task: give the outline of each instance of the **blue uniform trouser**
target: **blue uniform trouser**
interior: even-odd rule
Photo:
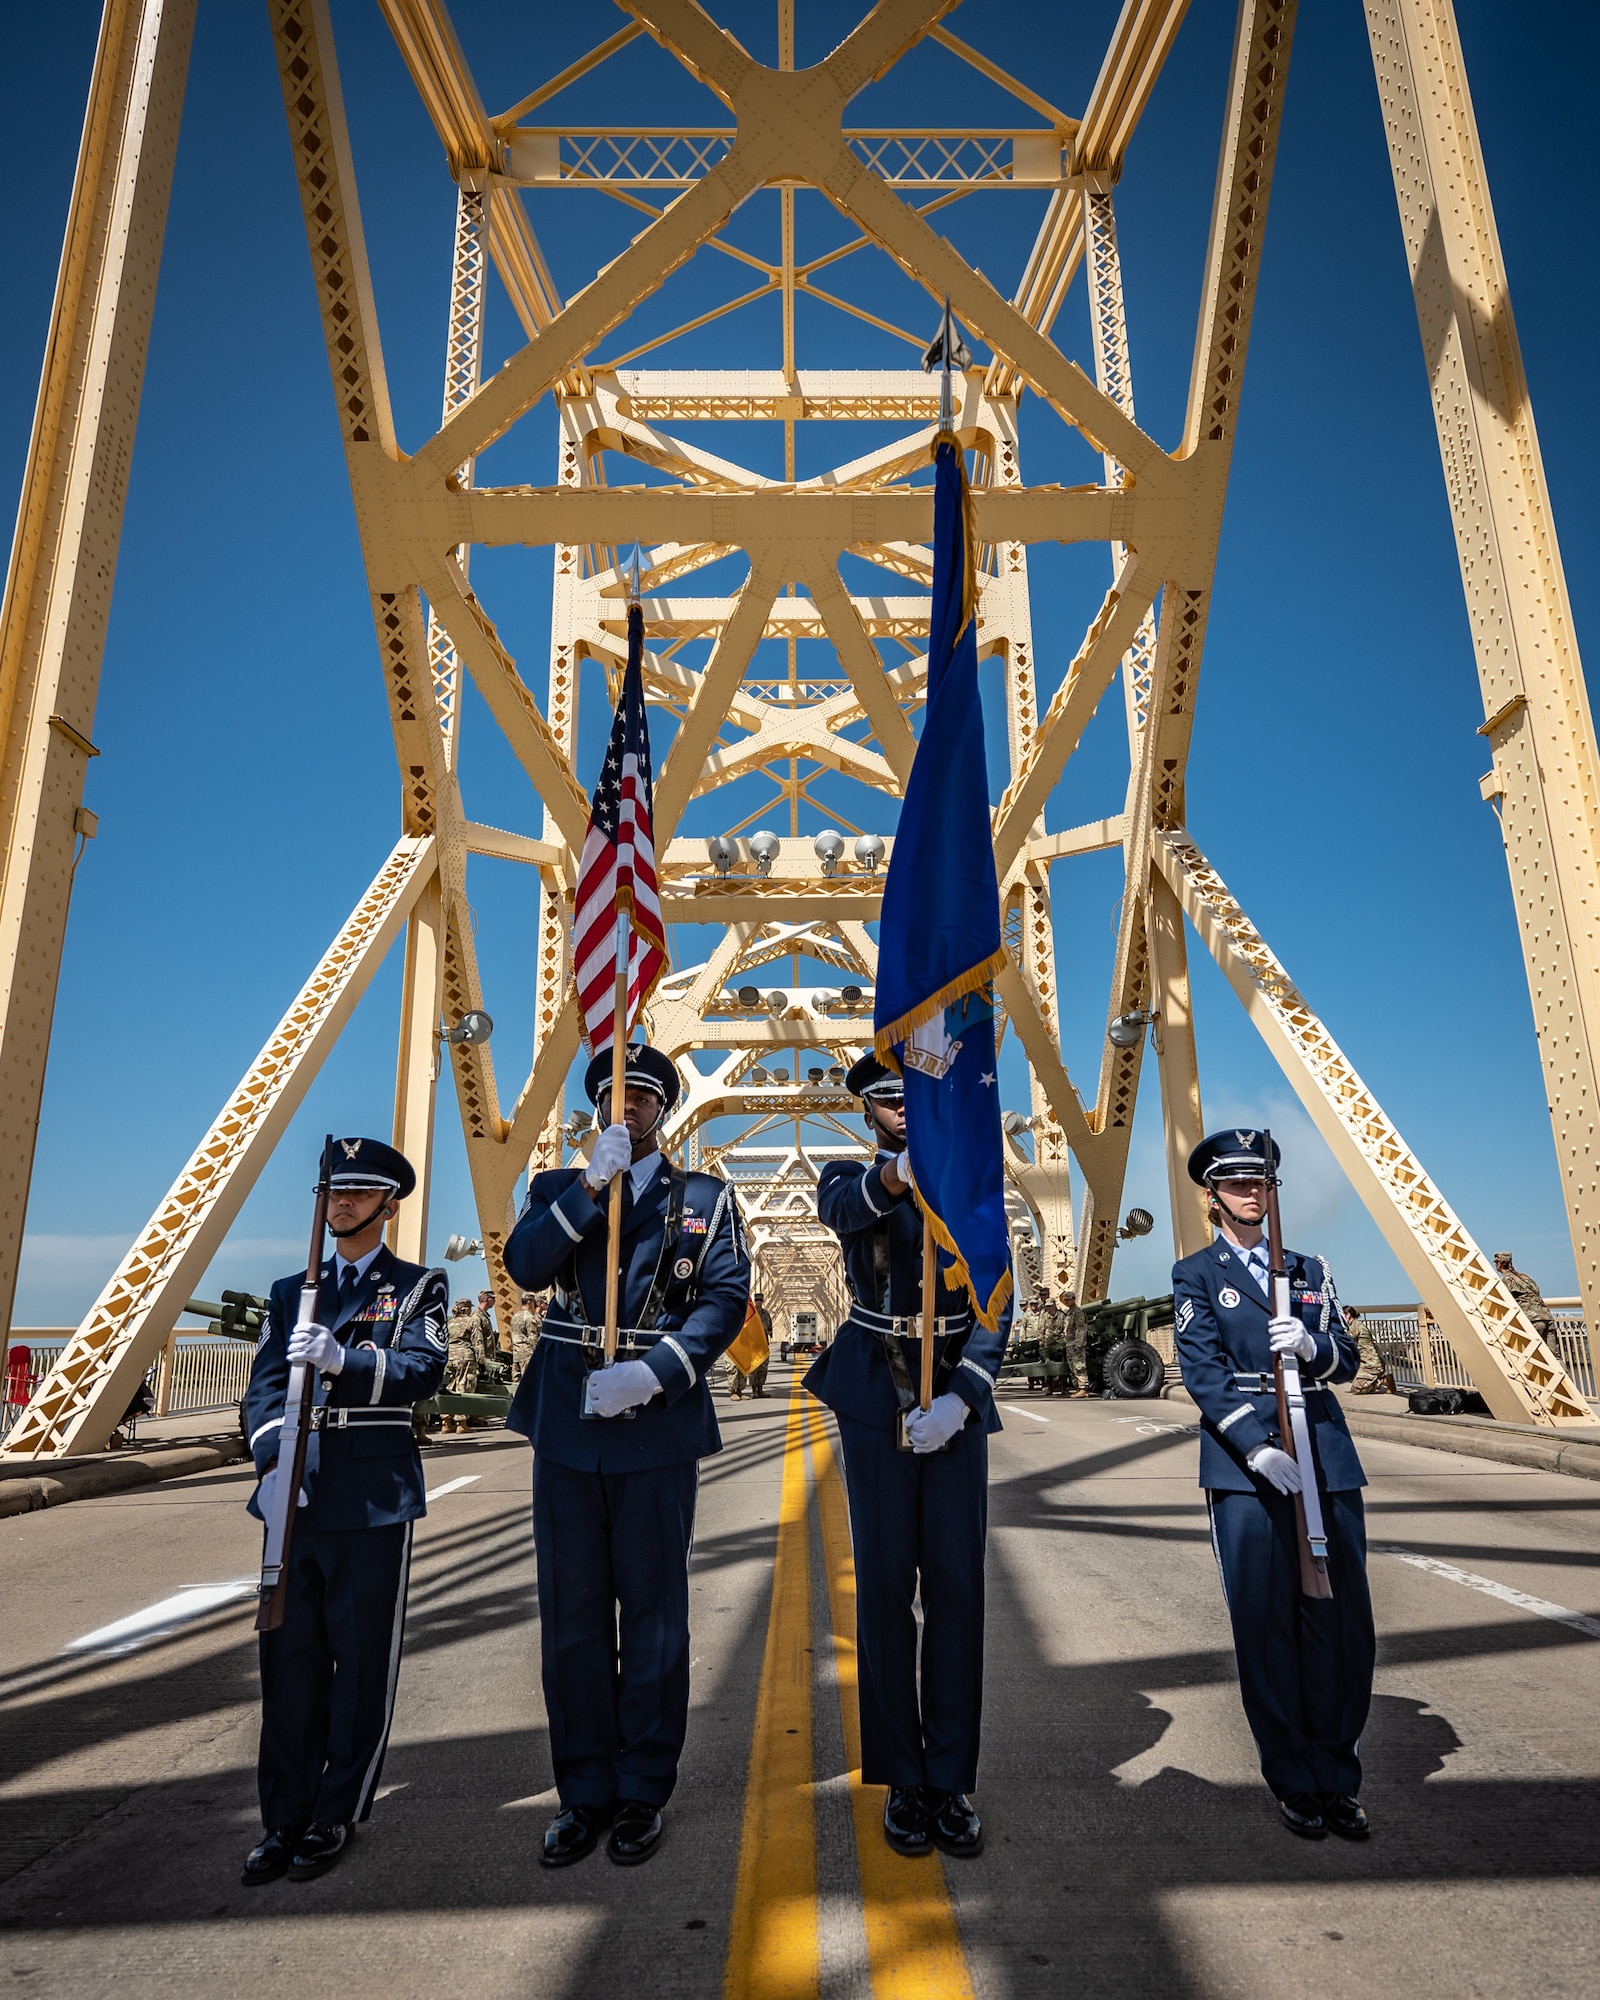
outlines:
[[[1291,1496],[1212,1490],[1208,1494],[1212,1536],[1232,1625],[1243,1705],[1258,1748],[1263,1776],[1278,1798],[1303,1792],[1358,1795],[1362,1775],[1357,1743],[1370,1707],[1375,1654],[1375,1635],[1367,1581],[1364,1509],[1359,1489],[1321,1495],[1328,1540],[1331,1600],[1308,1600],[1300,1590],[1296,1514]]]
[[[563,1806],[604,1807],[620,1796],[662,1807],[672,1795],[687,1728],[690,1682],[687,1569],[699,1483],[696,1462],[615,1474],[572,1469],[534,1454],[533,1511],[541,1633],[542,1676],[555,1781]]]
[[[367,1819],[379,1780],[391,1724],[402,1643],[413,1524],[340,1531],[318,1530],[299,1522],[292,1531],[285,1617],[280,1627],[260,1635],[259,1651],[263,1706],[257,1783],[264,1826],[272,1829],[348,1823]]]
[[[976,1785],[981,1718],[984,1626],[984,1564],[987,1500],[987,1438],[978,1421],[969,1418],[945,1452],[917,1455],[897,1450],[893,1433],[839,1416],[843,1452],[856,1576],[858,1688],[864,1784],[970,1792]],[[919,1700],[917,1625],[913,1606],[920,1586],[922,1610],[922,1682]]]

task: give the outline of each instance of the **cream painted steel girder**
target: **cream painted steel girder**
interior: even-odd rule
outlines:
[[[412,908],[436,879],[437,853],[433,839],[404,836],[397,845],[152,1217],[128,1252],[4,1442],[8,1458],[43,1458],[102,1450],[215,1255],[251,1188]]]
[[[1442,1331],[1468,1368],[1495,1417],[1512,1422],[1596,1427],[1600,1424],[1556,1357],[1537,1334],[1479,1249],[1217,874],[1180,828],[1155,835],[1153,861],[1233,988],[1247,1013]]]
[[[193,28],[196,0],[106,0],[96,53],[0,619],[0,1236],[0,1326],[10,1325],[78,839],[93,830],[82,803],[100,676]]]
[[[1600,755],[1451,0],[1368,0],[1366,13],[1481,688],[1493,768],[1483,787],[1499,812],[1580,1285],[1589,1325],[1600,1325]]]
[[[1126,592],[1130,571],[1140,579],[1132,600],[1140,616],[1159,587],[1162,605],[1144,726],[1134,728],[1124,844],[1126,881],[1107,1019],[1149,1007],[1152,989],[1149,896],[1151,837],[1180,816],[1192,717],[1283,105],[1296,0],[1240,0],[1183,443],[1177,460],[1192,476],[1190,536],[1183,558],[1150,575],[1151,553],[1136,532],[1107,604],[1098,660],[1083,656],[1087,690],[1096,702],[1125,646],[1112,655],[1110,637],[1134,639]],[[1118,1048],[1107,1037],[1094,1120],[1102,1142],[1099,1180],[1090,1179],[1080,1237],[1083,1297],[1103,1298],[1107,1288],[1144,1045]],[[1182,937],[1163,927],[1168,983],[1178,980]],[[1166,1121],[1169,1164],[1174,1157],[1181,1104]],[[1109,437],[1103,446],[1139,478],[1142,472]],[[1181,1241],[1185,1225],[1181,1208],[1174,1217]],[[1070,677],[1056,701],[1071,700]],[[1191,1113],[1198,1121],[1197,1089]]]
[[[820,864],[798,826],[813,771],[836,774],[890,801],[903,793],[925,681],[932,500],[924,483],[939,386],[912,370],[808,371],[796,353],[793,301],[799,291],[918,346],[922,340],[829,293],[795,254],[795,190],[817,191],[860,233],[846,248],[883,252],[993,350],[989,366],[956,377],[956,427],[975,467],[980,656],[1003,666],[1010,776],[993,821],[1008,962],[997,980],[998,1031],[1014,1030],[1029,1063],[1032,1151],[1008,1136],[1008,1212],[1024,1269],[1036,1230],[1046,1279],[1094,1298],[1107,1290],[1143,1048],[1107,1051],[1087,1110],[1062,1062],[1051,866],[1120,844],[1127,876],[1108,1014],[1153,1008],[1177,1246],[1204,1240],[1203,1216],[1178,1167],[1201,1121],[1181,910],[1253,973],[1234,980],[1264,1036],[1342,1104],[1338,1059],[1198,858],[1174,862],[1196,688],[1284,85],[1294,0],[1242,0],[1185,431],[1169,455],[1135,421],[1111,186],[1184,12],[1183,0],[1127,0],[1082,120],[1070,118],[941,27],[942,0],[883,0],[821,65],[793,70],[793,8],[779,4],[779,67],[760,65],[690,0],[625,0],[634,22],[505,114],[488,116],[440,0],[380,0],[458,182],[457,227],[441,429],[408,456],[393,432],[325,0],[270,0],[288,122],[401,774],[402,842],[429,856],[409,898],[394,1130],[423,1175],[395,1241],[424,1255],[439,1022],[482,1004],[465,880],[469,855],[514,860],[539,870],[533,1066],[507,1118],[485,1048],[449,1049],[481,1233],[502,1313],[514,1303],[500,1256],[519,1173],[567,1157],[561,1100],[580,1045],[567,933],[588,801],[576,777],[578,680],[587,657],[616,682],[625,642],[623,552],[644,543],[647,699],[678,721],[657,778],[656,831],[667,920],[721,926],[711,957],[664,980],[646,1016],[652,1037],[679,1061],[686,1095],[665,1136],[672,1150],[749,1183],[759,1269],[841,1308],[840,1260],[813,1213],[817,1129],[861,1154],[859,1108],[836,1076],[868,1042],[883,861]],[[611,195],[649,218],[630,245],[566,303],[553,285],[516,184],[514,149],[549,139],[518,122],[644,30],[722,100],[735,119],[661,211],[611,176]],[[1009,160],[1052,191],[1018,290],[1007,300],[926,219],[966,187],[929,181],[921,210],[895,190],[908,135],[883,132],[874,152],[841,122],[851,97],[927,38],[1048,120]],[[1586,1417],[1569,1382],[1504,1301],[1418,1169],[1392,1172],[1376,1106],[1360,1112],[1368,1193],[1427,1268],[1493,1404],[1559,1423]],[[739,371],[639,368],[640,357],[737,309],[737,300],[628,350],[628,317],[703,248],[737,259],[783,301],[782,367]],[[121,1304],[114,1336],[92,1315],[73,1344],[67,1417],[27,1413],[38,1452],[110,1430],[143,1344],[222,1227],[203,1218],[192,1244]],[[1044,713],[1035,686],[1027,544],[1104,540],[1113,582]],[[541,710],[466,573],[472,543],[555,548],[547,695]],[[1121,664],[1128,691],[1131,779],[1121,815],[1048,835],[1044,808]],[[470,673],[543,808],[540,837],[467,820],[460,800],[460,672]],[[1017,401],[1029,387],[1103,456],[1102,486],[1023,486]],[[690,803],[752,773],[771,780],[790,825],[758,864],[746,835],[771,805],[727,829],[734,858],[677,832]],[[552,486],[473,487],[473,461],[547,394],[559,415]],[[795,425],[840,419],[908,424],[908,433],[813,478],[794,477]],[[707,419],[784,424],[785,478],[762,475],[670,428]],[[1048,336],[1076,266],[1088,255],[1094,382]],[[528,342],[483,379],[485,257],[509,295]],[[779,255],[765,261],[719,234],[749,194],[779,188]],[[750,566],[737,592],[693,595],[692,577],[737,550]],[[863,990],[848,1003],[799,982],[803,956]],[[874,565],[894,588],[864,592],[839,573],[845,554]],[[1085,1178],[1084,1229],[1073,1242],[1068,1154]],[[256,1133],[231,1171],[241,1190],[267,1142]],[[657,483],[612,484],[618,459]],[[758,1008],[729,1001],[741,983],[758,985]],[[966,175],[961,146],[932,172]]]

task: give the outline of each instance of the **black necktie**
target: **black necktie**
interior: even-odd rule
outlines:
[[[346,1263],[339,1281],[337,1307],[341,1316],[352,1301],[359,1279],[359,1275],[354,1265]]]

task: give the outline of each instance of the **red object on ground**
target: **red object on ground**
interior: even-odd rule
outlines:
[[[5,1401],[12,1404],[25,1406],[28,1401],[32,1359],[31,1350],[27,1345],[17,1344],[9,1347],[6,1358]]]

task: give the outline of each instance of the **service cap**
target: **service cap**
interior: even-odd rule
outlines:
[[[1232,1129],[1207,1136],[1191,1153],[1187,1165],[1189,1177],[1198,1185],[1209,1186],[1219,1181],[1274,1178],[1281,1159],[1281,1150],[1275,1141],[1271,1141],[1271,1157],[1269,1166],[1261,1131]]]
[[[376,1139],[351,1137],[335,1139],[333,1143],[331,1185],[336,1188],[357,1189],[385,1189],[398,1198],[408,1197],[416,1187],[416,1175],[409,1161],[394,1147]]]
[[[904,1097],[903,1077],[890,1069],[872,1052],[868,1052],[855,1063],[846,1076],[846,1087],[851,1093],[866,1099],[882,1099]]]
[[[681,1078],[675,1064],[667,1056],[644,1042],[628,1045],[626,1056],[625,1080],[628,1085],[651,1090],[662,1099],[665,1113],[673,1111],[681,1093]],[[591,1104],[597,1106],[601,1096],[610,1090],[612,1074],[612,1053],[608,1050],[591,1061],[584,1078],[584,1090]]]

